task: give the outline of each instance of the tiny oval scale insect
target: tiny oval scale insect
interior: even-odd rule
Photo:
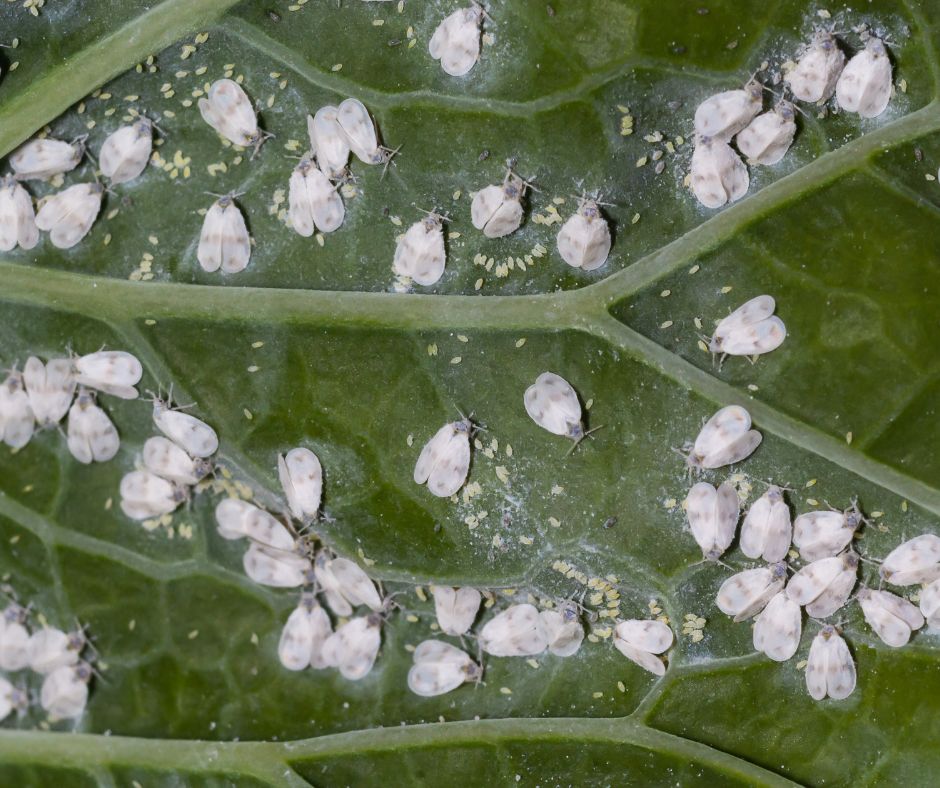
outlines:
[[[324,643],[322,654],[326,666],[338,668],[342,676],[350,680],[360,680],[370,672],[374,664],[381,642],[381,629],[382,617],[374,613],[366,617],[354,618],[339,627]]]
[[[278,656],[282,665],[289,670],[299,671],[309,667],[320,669],[327,667],[322,654],[324,643],[333,634],[330,620],[326,613],[317,602],[314,594],[304,593],[297,608],[291,613],[282,631],[278,646]]]
[[[573,605],[567,604],[557,609],[544,610],[539,612],[542,628],[545,633],[549,652],[557,656],[564,657],[573,656],[579,649],[584,639],[584,629],[578,617],[577,611]]]
[[[469,418],[443,425],[424,446],[415,465],[413,480],[420,485],[427,484],[429,490],[437,497],[448,497],[456,493],[465,483],[469,469],[470,457],[470,441],[473,425]]]
[[[185,489],[162,478],[148,471],[131,471],[123,477],[120,484],[121,508],[126,515],[136,520],[143,520],[171,513],[188,497]]]
[[[814,511],[799,515],[794,522],[793,535],[793,543],[799,550],[801,557],[806,561],[814,561],[838,554],[850,544],[856,531],[864,520],[856,505],[844,511]]]
[[[334,232],[342,225],[345,218],[345,207],[340,193],[309,156],[304,156],[296,167],[289,180],[289,219],[294,230],[301,236],[310,237],[317,230],[326,233]]]
[[[880,576],[885,581],[898,586],[903,586],[930,583],[940,578],[940,536],[932,534],[922,534],[903,543],[889,553],[879,569]]]
[[[243,567],[247,576],[254,582],[262,585],[279,588],[295,588],[308,584],[313,567],[309,559],[295,552],[281,550],[252,541],[243,557]]]
[[[204,219],[197,251],[197,259],[203,269],[208,272],[214,272],[220,269],[225,273],[236,273],[245,269],[249,263],[251,251],[249,234],[242,213],[234,201],[234,194],[228,194],[217,199],[207,212]]]
[[[784,76],[794,96],[801,101],[815,103],[826,102],[836,90],[836,85],[845,63],[845,56],[833,35],[826,31],[819,31],[815,35],[807,50],[800,58],[795,68]]]
[[[454,11],[438,25],[429,42],[429,52],[432,58],[439,61],[444,72],[452,76],[462,76],[468,73],[479,59],[481,33],[484,10],[477,2],[470,6]]]
[[[12,672],[26,668],[29,664],[29,647],[30,635],[25,625],[27,615],[27,611],[19,605],[13,604],[5,609],[0,627],[0,670]]]
[[[307,116],[308,135],[311,145],[311,151],[315,154],[320,167],[326,175],[332,178],[341,177],[345,172],[350,152],[349,141],[338,121],[338,108],[330,105],[321,107],[313,116]]]
[[[474,195],[471,205],[471,218],[474,227],[483,231],[485,236],[491,238],[503,237],[512,233],[520,226],[524,214],[522,200],[528,185],[523,179],[509,171],[502,185],[491,185],[482,189]]]
[[[195,485],[205,477],[212,469],[211,463],[204,459],[191,458],[184,450],[171,440],[162,436],[153,436],[145,442],[142,452],[143,465],[153,473],[171,482],[181,485]]]
[[[559,254],[568,265],[587,271],[595,270],[606,263],[611,247],[611,239],[609,227],[595,200],[581,199],[577,212],[564,223],[557,236],[556,241]]]
[[[66,249],[74,247],[90,230],[100,210],[104,192],[103,187],[98,183],[81,183],[69,187],[49,197],[41,206],[36,215],[36,225],[39,230],[49,233],[52,244],[57,248]]]
[[[349,98],[342,101],[337,110],[337,121],[347,139],[350,151],[362,162],[369,165],[384,164],[388,157],[380,144],[374,121],[365,106],[357,99]]]
[[[293,551],[295,547],[295,538],[286,527],[267,512],[246,501],[234,498],[225,498],[217,504],[215,511],[218,533],[227,540],[247,538],[254,543],[287,552]]]
[[[23,713],[27,710],[29,703],[29,699],[26,692],[13,686],[7,679],[0,677],[0,722],[4,721],[14,710],[19,714]]]
[[[39,241],[39,230],[36,225],[34,208],[32,199],[26,189],[10,175],[0,178],[0,251],[9,251],[18,245],[23,249],[33,249]]]
[[[696,142],[691,162],[691,187],[694,195],[702,205],[710,209],[717,209],[729,202],[734,202],[745,195],[749,186],[749,177],[747,169],[739,156],[726,142],[711,138],[699,138]]]
[[[314,568],[314,576],[326,596],[327,604],[337,616],[350,616],[354,608],[364,605],[377,612],[382,610],[383,604],[373,581],[355,562],[339,557],[331,558],[327,550],[321,550],[316,557]]]
[[[54,719],[73,719],[81,716],[87,703],[88,695],[88,684],[92,676],[91,666],[84,661],[76,664],[59,667],[47,675],[41,687],[40,702],[43,709]]]
[[[146,168],[152,152],[152,123],[149,118],[140,117],[133,124],[122,126],[107,137],[99,151],[99,163],[102,174],[110,180],[112,185],[124,183],[137,178]]]
[[[393,270],[397,275],[408,277],[421,286],[430,286],[439,281],[445,271],[446,254],[441,215],[431,212],[423,219],[413,224],[397,242],[393,260]]]
[[[926,620],[928,626],[935,629],[940,628],[940,580],[935,580],[929,584],[921,591],[919,605],[920,611]]]
[[[29,643],[29,668],[35,672],[42,674],[47,674],[63,666],[75,665],[78,661],[86,642],[84,634],[81,629],[71,633],[66,633],[58,629],[50,627],[44,627],[31,635]]]
[[[875,37],[871,37],[866,44],[865,49],[853,56],[845,67],[836,85],[836,97],[840,107],[847,112],[855,112],[864,118],[873,118],[883,113],[890,100],[892,81],[892,65],[883,41]]]

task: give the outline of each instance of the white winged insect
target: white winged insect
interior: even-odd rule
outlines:
[[[162,436],[153,436],[146,441],[143,447],[142,454],[143,463],[146,469],[171,482],[181,485],[195,485],[212,471],[211,463],[204,459],[190,457],[185,451],[172,441]]]
[[[120,481],[121,509],[129,517],[136,520],[143,520],[161,516],[172,512],[189,497],[185,489],[146,470],[128,472]]]
[[[363,617],[354,618],[341,626],[326,639],[322,651],[322,656],[326,667],[337,667],[343,677],[352,680],[360,680],[370,672],[374,664],[381,642],[381,629],[382,617],[376,613]]]
[[[99,213],[105,188],[98,183],[79,183],[71,186],[49,197],[40,207],[36,215],[36,225],[39,230],[50,233],[50,240],[55,247],[63,249],[72,248],[87,235]]]
[[[851,543],[856,531],[865,520],[858,509],[857,504],[853,502],[853,506],[843,511],[815,511],[802,514],[795,519],[793,526],[793,543],[799,550],[801,557],[806,561],[813,561],[838,554]]]
[[[75,665],[78,661],[87,641],[83,630],[79,629],[68,633],[53,627],[44,627],[32,633],[29,643],[29,666],[32,671],[45,675],[61,667]]]
[[[837,83],[845,64],[845,56],[833,35],[827,31],[818,31],[806,51],[800,57],[795,68],[785,75],[785,81],[789,83],[790,89],[794,96],[801,101],[815,103],[826,102],[835,92]]]
[[[564,261],[570,266],[587,271],[595,270],[606,263],[611,247],[611,237],[608,224],[602,213],[596,200],[581,198],[576,212],[564,222],[557,236],[556,242],[559,253]]]
[[[456,493],[465,483],[469,471],[470,457],[470,440],[473,430],[473,424],[469,418],[464,418],[459,421],[451,422],[441,427],[424,446],[415,465],[413,480],[420,485],[427,484],[429,490],[437,497],[448,497]]]
[[[579,399],[572,386],[563,377],[551,372],[544,372],[538,376],[534,384],[528,387],[524,394],[524,403],[527,413],[537,425],[554,434],[567,437],[574,442],[573,450],[582,440],[601,427],[585,431],[581,419],[582,411]]]
[[[617,623],[614,629],[613,644],[622,654],[646,670],[658,676],[665,675],[666,665],[661,655],[670,648],[674,640],[673,632],[666,623],[654,620],[627,620]]]
[[[14,710],[21,714],[27,710],[29,701],[27,693],[21,689],[14,687],[6,678],[0,677],[0,722],[6,719]]]
[[[762,652],[775,661],[782,662],[791,658],[798,648],[802,629],[801,607],[789,598],[785,592],[780,591],[770,600],[755,620],[753,631],[753,645],[756,650]]]
[[[750,558],[761,558],[770,563],[781,561],[786,555],[790,547],[792,531],[790,511],[783,496],[783,490],[775,485],[770,485],[765,493],[751,505],[743,521],[740,537],[740,546],[743,553]]]
[[[762,108],[763,87],[755,80],[751,80],[743,88],[721,92],[708,98],[697,107],[694,118],[695,134],[727,143],[739,132],[746,127]]]
[[[349,98],[341,102],[337,110],[337,121],[347,139],[350,150],[359,160],[368,165],[385,164],[389,159],[389,151],[379,144],[379,138],[374,121],[365,106],[357,99]]]
[[[251,248],[250,239],[242,212],[234,201],[235,194],[228,194],[218,198],[209,209],[205,215],[197,250],[197,259],[203,269],[208,272],[214,272],[220,269],[225,273],[238,273],[246,268],[250,260]]]
[[[439,281],[445,270],[446,256],[443,228],[444,217],[434,212],[429,212],[425,218],[413,224],[397,242],[393,260],[393,270],[397,275],[410,278],[419,285],[430,286]]]
[[[548,646],[548,638],[538,611],[533,605],[525,603],[511,606],[488,621],[482,628],[479,635],[479,644],[483,651],[494,656],[530,656],[542,653]]]
[[[716,604],[723,613],[732,617],[735,622],[743,621],[756,615],[779,593],[783,591],[787,578],[787,567],[782,561],[769,566],[751,569],[740,572],[730,577],[722,583],[716,597]]]
[[[35,219],[35,212],[31,196],[13,177],[8,175],[0,179],[0,251],[9,251],[18,245],[23,249],[33,249],[39,241],[39,232]]]
[[[282,665],[289,670],[298,671],[311,667],[315,669],[321,669],[327,666],[322,653],[325,642],[332,634],[332,627],[329,617],[318,603],[314,594],[305,592],[301,597],[300,603],[290,615],[282,631],[278,646],[278,656]]]
[[[34,416],[25,387],[22,373],[14,369],[10,371],[6,379],[0,386],[0,439],[8,446],[13,449],[20,449],[28,443],[32,436],[34,429]]]
[[[903,586],[930,583],[940,578],[940,536],[932,534],[924,534],[906,541],[890,552],[883,561],[879,570],[882,580],[897,586]]]
[[[416,694],[423,697],[431,697],[445,694],[457,688],[467,681],[478,682],[482,676],[482,669],[471,657],[457,647],[443,641],[428,639],[417,645],[413,655],[414,664],[409,671],[407,681],[409,689]]]
[[[51,138],[43,138],[31,140],[20,147],[10,157],[9,162],[18,180],[45,179],[73,170],[82,159],[85,149],[84,142],[87,137],[83,136],[70,143]]]
[[[835,613],[846,604],[856,583],[859,560],[857,554],[850,550],[837,556],[826,557],[810,563],[801,568],[788,583],[786,593],[789,599],[806,608],[807,613],[814,618],[825,618]]]
[[[727,550],[734,538],[739,516],[739,499],[734,487],[725,482],[717,488],[706,482],[700,482],[691,488],[686,499],[686,509],[688,520],[693,536],[701,549],[705,560],[715,561]]]
[[[106,138],[99,152],[99,165],[102,174],[109,179],[112,185],[124,183],[137,178],[145,169],[151,156],[153,135],[152,130],[153,124],[149,118],[141,116],[131,124],[120,127]]]
[[[227,540],[249,539],[254,543],[287,552],[294,551],[296,540],[289,530],[269,513],[246,501],[234,498],[226,498],[218,503],[215,510],[218,533]]]
[[[584,638],[584,629],[579,619],[578,612],[574,605],[569,603],[561,606],[557,609],[542,610],[539,614],[543,630],[545,633],[549,652],[557,656],[566,657],[573,655],[579,650]]]
[[[92,676],[92,668],[88,663],[81,661],[76,664],[59,667],[47,675],[41,687],[40,700],[42,708],[54,719],[72,719],[81,716],[87,703],[89,691],[88,686]]]
[[[430,585],[430,590],[434,598],[436,617],[441,631],[448,635],[455,636],[461,636],[469,631],[478,613],[482,598],[480,593],[477,589],[468,587],[454,588],[447,586]]]
[[[932,628],[940,628],[940,580],[936,580],[929,584],[921,591],[919,603],[920,610],[925,619],[928,626]]]
[[[316,156],[319,166],[327,176],[335,179],[345,174],[350,152],[349,140],[339,123],[337,107],[327,105],[320,108],[313,116],[307,115],[307,127],[312,151]]]
[[[920,629],[925,624],[925,617],[917,607],[907,600],[886,591],[863,588],[856,595],[865,619],[881,640],[888,646],[899,647],[907,644],[913,631]],[[923,591],[920,602],[923,604]]]
[[[304,156],[291,175],[289,182],[289,209],[288,216],[292,227],[300,236],[309,237],[317,230],[326,233],[334,232],[342,225],[345,218],[345,208],[341,195],[334,185],[309,156]]]
[[[349,616],[355,607],[364,605],[377,612],[383,610],[383,603],[374,582],[356,563],[347,559],[337,557],[331,558],[328,551],[322,549],[316,557],[314,567],[314,577],[324,593],[328,606],[337,616]]]
[[[259,129],[257,115],[251,102],[244,90],[238,83],[230,79],[220,79],[211,84],[206,98],[199,99],[198,106],[203,119],[220,135],[234,144],[245,147],[253,147],[256,151],[268,136]]]
[[[60,422],[68,411],[74,395],[76,384],[73,373],[71,360],[66,358],[51,359],[45,364],[35,356],[29,356],[23,370],[23,380],[33,414],[38,425],[44,428],[50,427]]]
[[[828,625],[823,627],[814,639],[810,648],[805,671],[807,689],[811,697],[819,701],[827,696],[836,700],[847,698],[854,690],[856,683],[856,671],[853,659],[847,645],[836,627]]]
[[[739,156],[727,142],[713,138],[698,137],[696,141],[691,161],[690,176],[690,183],[693,194],[701,204],[710,209],[717,209],[729,202],[734,202],[746,194],[749,187],[749,177],[747,168]]]
[[[890,58],[883,41],[876,37],[871,37],[867,42],[865,48],[853,56],[846,65],[839,78],[836,87],[836,96],[839,106],[845,111],[858,113],[862,118],[874,118],[884,112],[890,100],[892,83],[892,68]]]
[[[786,328],[782,320],[773,314],[776,306],[774,298],[769,295],[761,295],[747,301],[718,323],[709,342],[709,351],[714,354],[755,357],[772,351],[781,345],[786,336]]]
[[[309,559],[297,552],[281,550],[252,541],[243,557],[243,567],[247,576],[254,582],[264,586],[283,588],[294,588],[309,584],[312,571],[312,565]]]
[[[278,455],[278,469],[279,479],[285,494],[291,514],[298,520],[316,518],[321,502],[323,479],[322,469],[319,459],[311,450],[302,447],[292,449],[284,456]]]
[[[218,438],[214,429],[200,419],[170,407],[169,402],[154,397],[152,416],[155,425],[164,435],[186,451],[193,458],[208,458],[218,450]]]
[[[25,625],[28,613],[26,609],[14,603],[10,605],[4,610],[2,620],[0,624],[0,670],[9,671],[16,671],[25,668],[29,665],[29,646],[30,634]]]
[[[98,351],[93,353],[74,358],[72,362],[74,379],[77,383],[100,392],[126,399],[137,399],[138,393],[135,387],[142,377],[143,369],[139,360],[130,353],[123,351]]]
[[[477,192],[473,197],[471,205],[471,217],[473,226],[482,231],[486,237],[493,238],[502,237],[512,233],[521,225],[524,213],[522,201],[529,184],[510,170],[507,174],[502,185],[490,185]]]
[[[714,469],[742,461],[752,454],[761,443],[762,437],[758,431],[751,429],[751,417],[747,410],[740,406],[732,405],[718,410],[702,427],[686,460],[690,469]]]
[[[438,25],[429,42],[429,52],[432,58],[441,62],[442,69],[450,76],[462,76],[468,73],[478,61],[480,53],[482,22],[486,13],[480,4],[474,2],[471,6],[454,11]]]
[[[788,151],[796,134],[795,111],[794,107],[789,101],[781,100],[772,110],[756,116],[745,129],[738,133],[735,141],[739,150],[750,164],[773,165],[779,162]]]
[[[93,393],[83,388],[79,388],[78,394],[69,411],[68,418],[67,443],[69,450],[74,458],[85,465],[94,462],[106,462],[116,455],[120,446],[120,440],[117,430],[108,415],[96,403]]]

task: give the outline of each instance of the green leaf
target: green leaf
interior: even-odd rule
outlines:
[[[713,606],[727,568],[701,564],[680,505],[691,483],[674,452],[719,405],[744,403],[765,441],[743,466],[754,498],[763,479],[787,485],[795,513],[857,498],[874,521],[860,532],[858,551],[874,560],[918,532],[940,532],[937,295],[940,10],[923,0],[884,0],[862,12],[831,7],[837,30],[868,22],[890,36],[897,90],[885,115],[865,122],[849,115],[801,118],[797,141],[780,166],[752,170],[749,196],[718,213],[700,209],[683,186],[692,145],[676,144],[661,175],[637,162],[690,131],[693,108],[709,93],[739,84],[765,60],[778,67],[822,21],[808,2],[554,0],[492,5],[491,42],[468,79],[450,79],[426,53],[431,31],[459,3],[235,3],[218,0],[88,3],[1,6],[2,30],[20,46],[0,51],[0,155],[47,127],[60,139],[87,133],[93,153],[133,106],[157,119],[164,132],[159,164],[108,196],[92,232],[71,251],[41,245],[0,258],[0,350],[4,363],[108,347],[128,349],[145,364],[144,390],[168,387],[221,434],[220,469],[277,512],[276,455],[298,444],[312,447],[324,463],[326,519],[316,526],[325,543],[366,566],[397,597],[375,670],[355,684],[330,671],[287,673],[276,659],[276,640],[297,595],[254,586],[241,571],[242,547],[217,537],[209,492],[175,514],[171,527],[148,532],[120,514],[117,487],[153,430],[148,403],[101,398],[123,437],[120,454],[108,464],[78,466],[57,430],[42,431],[21,452],[0,454],[0,573],[54,625],[87,622],[102,663],[77,735],[34,710],[0,730],[0,782],[7,784],[436,784],[457,778],[468,784],[927,784],[939,763],[933,735],[940,694],[937,634],[923,631],[902,649],[887,648],[871,633],[854,603],[839,614],[858,666],[858,689],[845,701],[812,702],[800,668],[817,626],[807,621],[797,657],[780,665],[753,653],[749,624],[733,624]],[[619,590],[619,616],[646,618],[657,602],[678,633],[665,678],[656,680],[612,649],[604,618],[572,658],[488,659],[485,684],[427,700],[407,692],[408,647],[432,635],[433,608],[414,591],[434,581],[491,588],[500,606],[513,594],[551,601],[573,595],[597,611],[592,579],[605,579]],[[293,157],[306,147],[305,114],[351,94],[369,106],[388,144],[403,147],[386,174],[357,164],[345,224],[320,242],[293,234],[280,217]],[[486,424],[470,470],[478,495],[433,501],[410,477],[419,448],[459,408]],[[754,365],[736,358],[716,367],[696,342],[727,311],[763,291],[773,294],[790,333],[783,346]],[[579,189],[602,191],[616,238],[609,262],[592,274],[571,270],[557,257],[550,205],[567,217]],[[223,146],[195,109],[198,90],[227,72],[242,78],[273,138],[255,156]],[[420,295],[395,293],[391,266],[395,237],[420,216],[419,207],[450,214],[447,274]],[[238,191],[255,244],[248,270],[230,277],[202,272],[194,256],[208,194]],[[523,389],[548,368],[574,383],[599,431],[568,458],[566,442],[535,427],[521,406]],[[538,185],[521,230],[504,239],[486,240],[469,223],[470,192],[500,179],[508,156]],[[678,632],[687,613],[708,619],[700,642]],[[622,105],[634,117],[635,134],[621,136]],[[735,569],[750,565],[735,548],[724,557]],[[92,178],[87,161],[66,183]],[[37,198],[55,187],[29,184]]]

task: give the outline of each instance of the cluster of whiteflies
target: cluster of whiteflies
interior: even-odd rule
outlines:
[[[24,180],[45,180],[72,171],[84,157],[86,136],[70,142],[49,138],[32,139],[10,155],[9,162],[14,174],[0,179],[0,250],[9,251],[17,245],[24,249],[32,249],[39,241],[39,231],[48,232],[54,246],[65,249],[75,246],[90,230],[100,210],[105,188],[98,182],[73,184],[43,200],[35,212],[32,198],[20,182]],[[152,123],[147,117],[140,117],[132,124],[123,126],[106,138],[99,152],[99,164],[102,174],[109,179],[112,185],[126,182],[139,176],[146,166],[152,150]]]
[[[339,107],[325,106],[307,119],[311,150],[304,155],[292,174],[289,183],[289,223],[298,234],[309,238],[316,231],[328,233],[338,230],[345,218],[345,207],[337,186],[349,176],[347,165],[351,153],[368,165],[387,164],[394,152],[380,145],[375,124],[362,102],[351,98],[340,103]],[[196,257],[204,271],[235,273],[246,269],[250,258],[250,239],[244,219],[234,200],[235,194],[219,197],[206,213]],[[255,109],[242,87],[232,79],[219,79],[210,86],[207,98],[200,99],[199,108],[203,118],[219,135],[236,145],[258,148],[267,136],[259,127]]]
[[[749,186],[748,170],[741,156],[753,165],[772,165],[778,163],[790,148],[796,132],[795,109],[791,102],[781,99],[772,111],[762,112],[764,87],[753,78],[743,89],[722,92],[710,97],[697,107],[694,118],[696,142],[691,164],[690,182],[694,195],[706,208],[717,208],[743,197]],[[840,109],[868,118],[876,117],[885,110],[890,99],[892,83],[892,67],[884,42],[863,30],[865,46],[847,62],[839,42],[831,32],[819,31],[805,48],[796,65],[785,77],[793,96],[800,101],[816,104],[826,103],[834,94]],[[733,139],[738,152],[730,145]]]
[[[859,556],[850,548],[856,531],[865,520],[855,504],[844,511],[813,511],[799,515],[793,522],[781,488],[772,485],[749,509],[742,523],[738,545],[748,558],[765,560],[767,566],[742,571],[724,581],[717,594],[717,607],[739,622],[756,616],[753,632],[754,647],[776,661],[786,661],[796,653],[802,634],[802,607],[812,619],[826,619],[846,606],[858,581]],[[912,632],[928,622],[940,626],[940,537],[928,534],[912,539],[891,552],[881,565],[881,579],[898,586],[931,583],[921,592],[920,611],[910,601],[886,591],[862,587],[855,596],[869,625],[887,645],[897,647],[907,644]],[[726,481],[717,487],[702,481],[691,488],[685,502],[689,526],[705,560],[717,562],[734,541],[740,516],[738,491]],[[761,442],[761,434],[752,428],[749,413],[738,405],[722,408],[705,424],[687,458],[691,469],[715,469],[745,460]],[[837,627],[825,624],[812,642],[806,666],[806,685],[812,698],[846,698],[855,690],[856,673],[851,654]],[[805,563],[789,580],[786,558],[793,543]]]
[[[0,670],[7,674],[29,670],[43,677],[38,702],[52,720],[78,718],[86,707],[93,670],[89,662],[81,658],[88,644],[83,627],[68,633],[45,625],[30,632],[28,626],[29,610],[13,602],[0,615]],[[0,722],[14,711],[25,713],[31,701],[29,692],[21,686],[15,686],[6,675],[0,675]]]
[[[135,399],[138,394],[135,386],[142,376],[142,367],[134,355],[121,351],[100,351],[82,356],[50,359],[45,364],[35,356],[29,356],[22,372],[14,369],[0,386],[0,439],[13,449],[20,449],[29,442],[37,426],[41,429],[56,426],[67,415],[67,445],[73,457],[84,464],[107,461],[114,457],[120,446],[119,435],[109,416],[95,403],[95,391],[125,399]]]
[[[144,444],[140,467],[126,474],[120,481],[121,510],[128,516],[136,520],[146,520],[170,514],[184,501],[190,498],[192,489],[213,469],[209,459],[218,449],[218,437],[212,427],[194,416],[172,408],[170,402],[155,397],[153,401],[152,420],[162,435],[151,436]]]

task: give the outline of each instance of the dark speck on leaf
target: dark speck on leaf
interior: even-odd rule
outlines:
[[[914,147],[914,157],[917,162],[922,162],[924,157],[923,150],[919,147]]]
[[[281,16],[276,12],[270,9],[267,13],[268,18],[273,22],[277,23],[281,21]]]
[[[697,9],[696,13],[701,16],[704,16],[709,14],[710,12],[708,8],[704,7],[701,7]]]
[[[391,47],[396,47],[401,45],[402,41],[399,39],[392,39],[388,41],[388,46]]]
[[[603,524],[603,529],[608,529],[613,528],[617,523],[619,519],[615,516],[611,516],[606,519]]]
[[[479,155],[478,160],[482,162],[483,161],[490,157],[490,153],[488,149],[484,149]]]
[[[546,5],[546,11],[549,17],[553,17],[555,16],[555,12],[554,8],[550,5]]]
[[[674,43],[670,47],[671,52],[674,54],[681,55],[686,52],[686,47],[681,44]]]

